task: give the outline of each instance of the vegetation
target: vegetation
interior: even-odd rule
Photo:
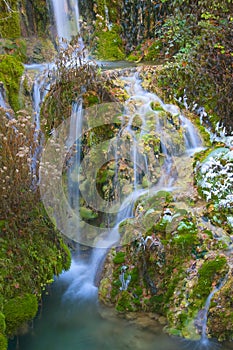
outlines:
[[[0,265],[1,269],[0,282],[0,336],[3,350],[6,342],[4,336],[10,336],[18,333],[20,327],[35,316],[41,296],[47,284],[53,282],[53,276],[61,273],[63,269],[68,269],[70,265],[70,253],[59,233],[54,228],[41,204],[37,187],[38,163],[33,158],[37,149],[40,135],[35,141],[35,125],[30,121],[31,117],[24,111],[17,113],[17,118],[8,119],[5,115],[4,110],[0,109],[1,116],[0,121],[0,128],[1,140],[0,147],[1,151],[0,168],[0,199],[2,203],[0,213],[0,228],[1,234]]]
[[[6,320],[6,327],[8,335],[10,335],[14,334],[15,330],[19,329],[23,326],[24,322],[34,318],[37,312],[38,305],[36,296],[31,294],[25,294],[23,297],[19,296],[6,302],[4,306],[4,312]]]
[[[89,107],[96,103],[108,102],[113,100],[111,93],[107,90],[105,81],[102,76],[98,66],[94,64],[90,64],[86,62],[82,52],[80,52],[79,42],[75,39],[68,48],[61,49],[57,57],[56,63],[57,67],[54,73],[55,82],[51,87],[42,107],[41,113],[43,121],[42,125],[43,129],[47,135],[65,119],[71,116],[71,109],[72,111],[71,101],[77,101],[82,97],[84,101],[84,107]]]
[[[0,80],[4,85],[12,110],[10,120],[0,108],[0,185],[0,199],[1,203],[0,218],[1,243],[0,256],[0,350],[7,350],[7,336],[17,335],[36,314],[41,296],[47,285],[53,281],[53,276],[59,274],[70,266],[70,253],[61,236],[53,227],[40,201],[37,185],[38,177],[38,164],[36,156],[41,136],[26,111],[18,111],[21,106],[19,100],[20,79],[24,69],[22,63],[42,60],[48,43],[44,40],[36,41],[29,58],[28,49],[32,39],[23,40],[20,36],[27,37],[48,35],[49,16],[45,0],[30,1],[3,0],[0,5]],[[91,53],[100,59],[111,60],[150,61],[163,64],[157,69],[146,68],[147,81],[143,86],[157,92],[168,102],[175,101],[182,108],[193,110],[200,117],[200,106],[204,112],[202,122],[215,129],[218,121],[225,126],[224,132],[230,135],[233,129],[232,113],[233,109],[233,55],[232,48],[233,34],[232,1],[167,0],[155,1],[108,1],[98,0],[85,2],[89,7],[88,12],[93,18],[83,26],[84,39],[90,41]],[[229,257],[224,253],[229,244],[230,237],[221,231],[216,240],[207,226],[190,212],[177,208],[170,194],[161,191],[151,198],[141,198],[135,206],[135,217],[121,223],[120,230],[122,247],[110,251],[100,289],[100,299],[106,303],[113,304],[119,312],[150,311],[166,316],[170,333],[191,337],[189,326],[193,323],[212,289],[218,285],[229,270]],[[54,81],[42,107],[42,128],[47,137],[63,120],[71,115],[71,102],[83,98],[85,108],[104,102],[123,101],[128,97],[119,80],[102,71],[97,65],[86,64],[78,41],[74,40],[65,49],[61,49],[56,62],[57,68],[53,75]],[[196,160],[196,182],[200,193],[208,202],[205,214],[217,225],[226,227],[231,234],[233,224],[232,209],[232,152],[228,143],[220,157],[213,148],[200,154]],[[233,303],[231,296],[233,291],[232,276],[216,295],[218,302],[212,301],[209,319],[209,333],[222,340],[232,338],[233,315],[231,311]],[[142,174],[141,184],[146,187],[148,181],[156,183],[160,176],[160,138],[148,125],[148,131],[143,137],[142,142],[152,170],[152,175],[149,180]],[[119,127],[116,123],[94,128],[84,134],[82,152],[87,154],[92,146],[117,134]],[[184,152],[179,121],[164,111],[158,103],[152,103],[151,108],[159,113],[161,125],[167,123],[173,135],[172,142],[175,146],[177,155]],[[111,188],[115,172],[113,164],[109,162],[102,166],[98,175],[98,190],[104,199],[114,198],[116,194]],[[119,182],[123,193],[129,191],[132,177],[126,162],[121,162]],[[127,290],[121,291],[119,277],[122,263],[127,266],[131,281]],[[81,204],[81,217],[87,220],[101,220],[98,214]],[[169,222],[164,215],[164,209],[169,209],[172,214]],[[135,125],[140,129],[140,118],[135,117]],[[111,112],[105,109],[106,122]],[[82,180],[79,186],[85,189],[86,183]],[[112,267],[107,274],[108,263]]]
[[[18,5],[18,1],[16,0],[9,0],[5,1],[1,1],[0,8],[0,37],[14,39],[20,37],[21,33],[20,22],[20,15]]]

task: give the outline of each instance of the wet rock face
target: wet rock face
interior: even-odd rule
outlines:
[[[165,11],[165,6],[159,2],[155,1],[122,0],[121,4],[120,15],[120,21],[122,28],[123,32],[123,36],[125,43],[126,52],[132,51],[139,44],[145,39],[154,36],[155,24],[158,25]]]
[[[168,329],[171,334],[178,335],[191,339],[199,339],[202,333],[205,304],[208,297],[215,287],[217,287],[227,273],[229,278],[223,286],[213,297],[208,317],[207,333],[222,340],[232,338],[232,276],[229,272],[231,265],[231,259],[223,252],[219,253],[219,241],[213,246],[213,236],[207,229],[200,226],[194,217],[185,210],[176,208],[178,204],[174,203],[168,193],[160,192],[148,199],[141,198],[135,206],[135,218],[128,219],[120,224],[121,246],[109,252],[105,265],[99,291],[100,300],[107,305],[114,306],[119,313],[126,313],[138,311],[147,311],[162,315],[168,322]],[[124,280],[131,279],[126,289],[122,290],[122,267],[125,268]]]
[[[112,1],[114,2],[100,0],[96,1],[90,0],[87,1],[81,0],[79,1],[80,13],[84,21],[89,25],[89,31],[91,26],[94,33],[98,29],[99,21],[98,23],[99,18],[103,18],[103,23],[110,22],[110,27],[107,29],[111,32],[112,28],[116,25],[119,29],[119,34],[122,39],[126,54],[134,50],[143,40],[154,37],[155,33],[155,25],[157,30],[162,23],[163,18],[167,10],[166,5],[158,1],[142,0],[128,0]],[[95,22],[93,27],[93,20]],[[105,17],[109,16],[109,18]]]
[[[25,0],[20,2],[19,8],[20,12],[21,26],[22,35],[25,37],[35,35],[44,36],[45,34],[49,35],[49,29],[51,21],[51,10],[49,7],[49,1],[43,0],[34,0],[36,1],[29,0]]]

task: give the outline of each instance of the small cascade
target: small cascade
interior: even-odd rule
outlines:
[[[30,70],[34,70],[36,73],[37,71],[33,86],[32,97],[33,103],[34,117],[34,121],[36,125],[36,129],[40,131],[40,113],[41,105],[45,98],[47,93],[49,90],[51,82],[48,78],[48,74],[49,70],[51,70],[53,66],[53,64],[34,64],[30,65],[25,65],[25,69],[29,71]]]
[[[33,174],[36,174],[37,164],[42,148],[40,136],[41,136],[40,125],[40,115],[41,105],[45,98],[49,90],[51,82],[48,78],[48,72],[53,66],[53,64],[33,64],[31,65],[25,65],[26,72],[31,71],[35,71],[35,77],[33,86],[32,91],[32,103],[34,112],[33,121],[36,125],[34,137],[35,141],[38,142],[38,146],[36,148],[34,154],[30,157],[32,157],[31,170]],[[36,184],[32,184],[33,187]],[[34,180],[37,181],[37,179]]]
[[[60,43],[61,45],[62,39],[69,41],[72,39],[72,36],[76,36],[80,31],[79,16],[79,11],[78,0],[71,0],[73,1],[65,0],[51,0],[53,10],[56,24],[57,34]]]
[[[105,0],[104,6],[105,12],[105,17],[106,25],[109,31],[110,30],[112,29],[112,24],[110,22],[109,15],[109,11]]]
[[[210,343],[211,345],[211,341],[209,341],[207,333],[207,328],[208,314],[210,306],[211,301],[213,297],[225,284],[228,279],[228,272],[224,279],[220,282],[220,284],[213,289],[209,295],[206,301],[203,312],[204,312],[202,316],[202,323],[201,338],[200,342],[201,346],[209,346]]]
[[[0,89],[0,107],[4,109],[6,109],[7,108],[6,103],[2,92]]]
[[[67,141],[67,147],[69,148],[74,146],[73,150],[74,156],[69,160],[68,169],[68,186],[69,194],[68,194],[71,206],[79,218],[79,185],[78,187],[80,173],[79,173],[81,158],[82,147],[80,138],[82,134],[82,122],[83,116],[82,103],[81,99],[73,103],[72,107],[70,127],[70,134]],[[77,226],[77,231],[79,229]]]
[[[185,131],[184,133],[184,137],[186,145],[187,150],[190,152],[196,152],[202,148],[202,142],[200,137],[196,131],[195,130],[194,126],[189,119],[186,118],[182,115],[180,115],[180,119],[181,123],[182,126]]]

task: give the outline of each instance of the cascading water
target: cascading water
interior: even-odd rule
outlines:
[[[0,90],[0,107],[6,109],[6,105],[5,100],[3,96],[3,94]]]
[[[193,125],[190,120],[189,120],[183,116],[181,114],[180,118],[182,127],[183,127],[185,131],[184,134],[185,141],[188,152],[196,152],[201,148],[202,144],[200,137],[195,131],[195,129]]]
[[[203,310],[202,321],[201,339],[200,342],[201,346],[205,348],[210,346],[214,348],[214,347],[213,343],[209,340],[207,332],[207,328],[208,314],[210,306],[211,301],[214,296],[225,284],[228,279],[228,272],[227,274],[223,280],[219,283],[219,285],[214,288],[209,295],[207,299]]]
[[[69,148],[73,146],[71,139],[72,140],[76,140],[75,145],[75,155],[71,161],[68,171],[68,179],[69,199],[72,207],[75,211],[79,217],[79,190],[78,186],[79,178],[79,171],[81,159],[81,143],[80,136],[82,132],[82,113],[83,115],[82,106],[82,101],[81,99],[72,104],[72,109],[70,127],[70,140],[68,137],[67,146]]]
[[[52,64],[33,64],[31,65],[25,65],[26,74],[31,71],[35,71],[35,77],[33,86],[32,91],[32,101],[34,113],[33,117],[33,121],[36,127],[35,129],[34,138],[38,145],[34,152],[31,156],[32,160],[31,167],[32,174],[36,174],[37,163],[41,152],[42,146],[40,143],[41,142],[40,137],[41,132],[40,131],[40,115],[41,105],[46,95],[49,90],[51,82],[48,78],[48,71],[51,70],[54,65]],[[33,188],[38,180],[35,178],[35,183],[32,184]]]
[[[106,0],[105,0],[104,4],[105,14],[105,18],[106,24],[108,28],[108,30],[111,30],[112,28],[112,24],[110,22],[109,16],[109,12],[106,2]]]
[[[60,42],[61,44],[62,39],[69,41],[71,40],[72,36],[76,36],[80,31],[79,18],[79,11],[78,0],[51,0],[54,15],[56,24],[57,34]]]
[[[49,63],[47,64],[37,64],[25,65],[26,72],[31,71],[35,71],[36,73],[33,86],[32,95],[33,108],[34,112],[34,116],[33,120],[36,125],[35,134],[35,141],[38,141],[38,147],[35,150],[34,154],[31,155],[32,159],[31,167],[32,173],[36,173],[37,162],[41,151],[41,145],[39,141],[40,129],[40,115],[41,105],[44,100],[52,82],[54,78],[48,74],[50,71],[50,75],[52,74],[52,70],[56,68],[54,63]],[[62,38],[68,41],[70,40],[72,36],[76,36],[80,32],[79,17],[79,11],[78,0],[71,1],[67,0],[51,0],[55,18],[56,22],[58,36],[60,41],[60,46],[62,42]],[[83,47],[82,39],[79,37],[79,49],[82,49]],[[32,184],[33,187],[36,184]],[[37,179],[34,181],[37,182]]]
[[[165,126],[158,126],[159,122],[159,113],[151,109],[151,102],[159,102],[161,107],[173,114],[178,114],[175,106],[173,111],[171,105],[164,105],[160,99],[155,95],[147,92],[142,89],[137,73],[130,76],[122,77],[122,81],[124,81],[127,92],[131,95],[125,106],[125,113],[121,127],[117,137],[111,145],[114,149],[115,159],[118,164],[120,158],[119,153],[123,153],[120,141],[125,134],[130,138],[130,149],[128,153],[133,168],[132,191],[124,200],[119,210],[113,229],[106,229],[106,234],[97,240],[90,256],[83,260],[81,256],[77,262],[73,261],[71,271],[77,270],[77,275],[73,280],[63,297],[68,298],[72,297],[79,301],[92,300],[97,301],[97,297],[98,289],[96,285],[96,276],[97,272],[100,267],[109,248],[118,241],[119,237],[118,231],[119,223],[133,215],[133,206],[136,200],[142,195],[148,194],[148,188],[142,188],[141,183],[141,176],[142,170],[145,175],[149,170],[146,156],[143,153],[140,143],[146,134],[147,120],[148,113],[152,119],[156,132],[160,133],[161,137],[161,141],[164,145],[162,149],[165,160],[160,180],[150,188],[150,194],[166,186],[170,188],[174,181],[173,174],[171,170],[174,153],[172,147],[168,151],[165,140],[163,143],[163,137],[166,139],[168,131]],[[79,203],[78,176],[81,162],[81,150],[80,139],[77,141],[77,135],[81,135],[82,120],[81,103],[73,104],[70,131],[71,135],[70,140],[76,140],[75,154],[71,159],[72,167],[69,169],[68,176],[69,197],[71,198],[71,205],[76,212],[80,210]],[[185,143],[186,137],[192,138],[189,134],[197,131],[192,127],[185,129],[185,135],[182,139],[187,151],[189,147],[193,149],[200,146],[200,139],[197,135],[192,143]],[[141,129],[139,133],[136,122],[134,120],[135,116],[140,117]],[[186,118],[182,116],[182,124],[189,125]],[[115,172],[114,180],[118,181],[119,173]],[[118,184],[113,184],[114,188]],[[115,168],[118,170],[117,163]]]
[[[180,123],[186,131],[183,137],[183,147],[180,153],[171,147],[171,142],[167,142],[169,132],[166,128],[166,124],[159,118],[159,112],[151,108],[151,102],[159,102],[161,108],[175,115],[179,114],[177,108],[170,105],[166,105],[155,95],[147,92],[142,89],[137,73],[130,76],[122,77],[130,97],[125,106],[125,113],[120,130],[117,137],[117,141],[112,143],[110,147],[115,147],[114,151],[116,162],[120,162],[121,154],[121,137],[126,133],[130,134],[132,152],[128,152],[133,169],[132,192],[124,200],[117,216],[114,228],[106,230],[106,235],[96,240],[94,248],[86,250],[79,249],[73,259],[71,269],[62,275],[56,283],[61,288],[60,295],[61,301],[57,300],[58,304],[54,305],[54,317],[39,323],[38,333],[39,341],[37,337],[31,338],[28,343],[23,343],[23,350],[41,350],[41,348],[55,348],[61,350],[75,348],[81,350],[85,348],[89,350],[104,349],[139,349],[143,347],[149,350],[159,349],[168,350],[180,349],[180,345],[160,334],[158,349],[158,340],[153,332],[150,337],[145,331],[132,329],[124,320],[115,318],[108,322],[100,316],[97,303],[98,289],[97,277],[109,248],[119,240],[118,226],[121,221],[133,215],[133,204],[140,196],[148,193],[148,188],[141,188],[142,173],[140,167],[144,173],[150,173],[151,159],[143,154],[139,144],[147,134],[148,120],[155,134],[160,133],[162,145],[161,150],[165,159],[161,175],[161,180],[153,184],[150,189],[150,194],[164,187],[170,190],[176,181],[172,170],[174,157],[180,157],[192,150],[193,151],[201,146],[199,137],[192,138],[190,133],[196,133],[195,129],[189,126],[187,119],[179,115]],[[81,145],[79,139],[75,147],[74,161],[68,172],[69,177],[68,184],[69,190],[67,195],[72,202],[72,208],[78,212],[80,195],[77,189],[78,177],[77,173],[81,160]],[[73,140],[81,134],[82,122],[82,110],[80,101],[72,105],[71,124],[70,133]],[[202,340],[206,342],[206,329],[203,325]],[[140,117],[141,124],[139,128],[134,118],[135,116]],[[217,290],[214,290],[206,302],[210,303],[212,297]],[[118,182],[119,176],[116,170],[114,178]],[[50,327],[48,338],[44,335]],[[210,304],[206,304],[206,316]],[[73,145],[68,142],[68,148]],[[188,143],[186,139],[194,141]],[[149,174],[150,179],[153,174]]]
[[[47,75],[49,70],[51,69],[53,65],[52,64],[48,65],[44,64],[35,64],[33,65],[25,65],[26,70],[34,70],[37,72],[36,75],[33,86],[32,99],[33,99],[34,121],[36,125],[36,129],[40,131],[40,113],[41,105],[46,95],[49,90],[50,84],[51,83],[48,79]]]

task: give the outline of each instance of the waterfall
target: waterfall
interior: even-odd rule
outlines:
[[[172,141],[169,140],[169,131],[170,125],[162,124],[160,113],[151,109],[151,102],[159,103],[160,106],[159,111],[163,110],[175,115],[177,115],[177,107],[170,105],[165,105],[157,96],[142,89],[140,80],[137,73],[126,76],[122,76],[121,78],[130,97],[125,104],[125,108],[121,126],[117,136],[110,145],[111,151],[116,162],[115,167],[114,181],[119,181],[118,164],[121,160],[121,158],[130,160],[132,177],[132,189],[131,193],[127,195],[121,204],[113,228],[106,228],[105,233],[95,238],[91,254],[83,259],[81,250],[78,254],[79,257],[77,261],[73,259],[71,269],[67,276],[72,276],[70,285],[64,294],[64,300],[74,299],[79,303],[88,302],[97,302],[98,289],[97,284],[97,275],[104,261],[106,255],[111,246],[117,245],[119,238],[118,228],[120,223],[124,220],[133,216],[134,203],[140,196],[154,193],[161,189],[172,190],[172,185],[174,181],[173,165],[173,156],[182,157],[183,153],[180,154],[172,148]],[[79,193],[78,184],[79,171],[81,159],[81,143],[77,139],[82,132],[82,115],[80,102],[73,104],[71,117],[70,136],[68,139],[68,144],[69,148],[76,139],[75,153],[71,159],[71,166],[68,172],[69,179],[68,182],[68,190],[73,209],[77,211],[79,208],[79,200],[81,200]],[[159,133],[161,140],[161,151],[165,159],[161,174],[161,179],[153,184],[150,189],[141,187],[142,174],[148,175],[151,179],[153,174],[148,174],[152,160],[147,158],[143,152],[141,143],[147,132],[152,130],[154,134]],[[181,141],[184,145],[186,151],[200,145],[196,130],[190,127],[186,118],[180,115],[183,124],[189,126],[182,132],[189,136],[190,132],[196,142],[186,142],[186,136],[181,134]],[[148,121],[150,121],[150,130],[148,130]],[[118,184],[114,183],[112,187],[116,188]],[[124,136],[128,141],[128,143],[124,142]],[[77,227],[77,231],[82,229]]]
[[[72,37],[72,36],[76,36],[80,31],[79,16],[79,11],[78,0],[51,0],[53,10],[56,24],[57,34],[58,37],[60,42],[64,39],[68,41],[70,41]]]

